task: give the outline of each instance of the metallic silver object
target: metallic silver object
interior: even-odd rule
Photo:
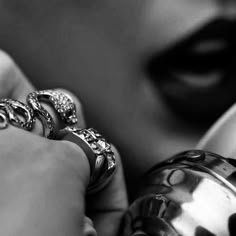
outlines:
[[[3,121],[6,117],[7,119],[7,121],[12,125],[17,127],[22,128],[29,131],[32,130],[33,127],[35,122],[35,118],[33,110],[30,107],[19,101],[11,99],[1,99],[0,102],[0,111],[4,112],[5,118],[3,117],[3,113],[1,113],[1,117]],[[6,121],[5,119],[4,124]]]
[[[30,93],[27,97],[27,101],[43,124],[44,130],[44,136],[48,137],[49,138],[55,138],[55,124],[51,115],[50,114],[41,104],[42,101],[48,103],[53,106],[55,110],[59,115],[61,119],[65,124],[66,125],[72,125],[77,123],[76,111],[76,107],[74,103],[72,98],[67,94],[58,90],[43,90],[41,91],[37,91]]]
[[[116,161],[114,153],[111,148],[111,145],[106,141],[104,137],[95,130],[91,128],[87,129],[83,129],[74,127],[67,127],[60,131],[60,136],[63,137],[63,140],[67,140],[75,143],[81,148],[82,148],[88,158],[90,165],[91,173],[90,178],[90,182],[88,188],[88,194],[93,192],[98,191],[108,184],[112,177],[116,168]]]
[[[0,112],[0,129],[4,129],[8,127],[8,123],[6,115],[4,113]]]
[[[124,218],[123,233],[124,236],[143,236],[147,235],[156,236],[231,236],[236,235],[236,160],[222,157],[216,154],[199,150],[192,150],[181,153],[151,169],[144,178],[139,196],[131,205]]]

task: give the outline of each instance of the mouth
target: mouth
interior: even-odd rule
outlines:
[[[183,110],[185,115],[195,114],[200,112],[206,114],[210,117],[215,114],[219,115],[236,100],[236,93],[234,89],[236,85],[236,21],[221,19],[216,19],[195,33],[190,35],[156,56],[154,55],[148,63],[148,72],[153,82],[166,99],[174,109]]]
[[[233,31],[236,31],[236,21],[232,21],[219,19],[210,23],[206,26],[194,34],[178,42],[170,48],[163,52],[159,56],[154,59],[154,64],[151,66],[156,67],[158,63],[159,70],[167,70],[191,74],[195,74],[202,75],[209,73],[213,71],[223,71],[227,69],[229,65],[233,60],[235,56],[236,48],[236,33]],[[152,69],[156,69],[158,68],[152,68]]]

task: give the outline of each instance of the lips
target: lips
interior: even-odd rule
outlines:
[[[154,84],[161,93],[168,104],[179,114],[183,114],[185,118],[195,119],[199,114],[203,115],[203,120],[214,119],[218,116],[232,104],[236,101],[236,21],[221,19],[216,19],[207,25],[193,34],[182,40],[160,54],[151,58],[147,65],[148,72]]]
[[[233,56],[231,48],[227,45],[228,46],[220,50],[211,51],[202,53],[195,52],[190,49],[188,50],[181,49],[167,54],[163,62],[163,70],[167,65],[170,69],[172,68],[178,71],[185,72],[201,74],[208,73],[214,70],[218,70],[218,69],[222,70],[226,68],[232,60]]]
[[[155,71],[157,64],[162,69],[176,69],[180,71],[187,71],[193,73],[206,73],[215,69],[223,69],[229,65],[229,64],[235,56],[236,48],[236,21],[222,20],[218,19],[210,23],[206,26],[194,34],[184,39],[165,51],[160,55],[151,59],[153,64],[149,65],[155,68],[151,68]],[[197,48],[203,48],[205,44],[205,50],[197,50]],[[215,44],[215,49],[210,46]]]

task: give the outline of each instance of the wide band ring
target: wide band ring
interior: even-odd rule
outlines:
[[[87,129],[83,129],[74,127],[67,127],[59,132],[63,136],[63,140],[67,140],[75,143],[81,148],[82,148],[88,158],[91,170],[90,181],[88,188],[88,193],[90,193],[101,190],[102,188],[106,186],[111,179],[113,175],[116,168],[116,161],[114,153],[111,148],[111,145],[106,141],[104,137],[95,130],[91,128]]]
[[[22,128],[29,131],[32,130],[33,127],[35,122],[35,118],[33,110],[30,107],[23,103],[19,101],[11,99],[1,99],[0,102],[0,110],[4,112],[5,116],[5,117],[10,124],[17,127]],[[1,113],[1,117],[3,121],[4,120],[3,113]]]
[[[4,129],[8,127],[8,121],[6,115],[4,113],[0,112],[0,129]]]
[[[58,114],[61,119],[65,124],[66,125],[71,125],[76,124],[78,120],[76,116],[76,108],[72,98],[67,94],[58,90],[44,90],[40,91],[36,91],[31,93],[27,96],[27,101],[29,105],[34,111],[35,112],[37,117],[39,118],[43,125],[44,131],[43,129],[44,135],[44,136],[51,139],[55,138],[56,133],[55,132],[55,124],[52,117],[48,111],[42,106],[40,102],[44,102],[48,103],[53,106],[53,107]]]

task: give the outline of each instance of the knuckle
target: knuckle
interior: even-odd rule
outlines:
[[[13,60],[8,54],[3,51],[0,50],[0,75],[4,75],[5,73],[7,76],[10,72],[12,76],[12,72],[14,72],[16,66],[14,61]]]
[[[15,65],[14,61],[10,56],[10,55],[5,52],[6,51],[0,50],[0,66],[4,68],[6,67],[7,68],[11,67],[10,68]]]
[[[46,140],[49,142],[40,142],[40,143],[37,148],[35,148],[33,152],[37,154],[36,155],[40,153],[40,155],[32,161],[40,173],[49,174],[53,176],[60,176],[60,173],[62,173],[66,170],[68,170],[69,166],[68,158],[66,158],[66,153],[64,152],[62,147],[56,143],[50,140]]]
[[[52,154],[53,162],[55,162],[57,166],[58,165],[64,168],[68,168],[72,171],[76,171],[77,173],[84,167],[85,171],[89,171],[89,165],[88,160],[85,154],[81,148],[77,145],[71,142],[67,141],[59,140],[61,141],[54,141],[53,150],[50,151],[54,153]]]

